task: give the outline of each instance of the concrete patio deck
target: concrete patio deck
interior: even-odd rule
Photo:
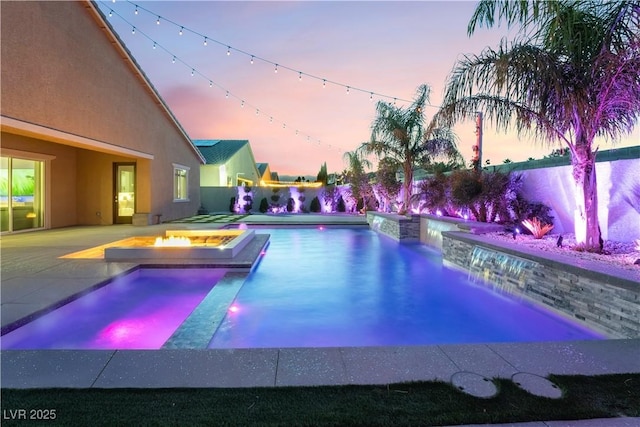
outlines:
[[[617,373],[640,373],[640,339],[565,342],[462,344],[400,347],[288,348],[216,350],[198,349],[126,350],[5,350],[0,353],[2,388],[37,388],[60,387],[88,388],[231,387],[361,384],[385,384],[416,380],[435,380],[450,381],[472,394],[486,394],[486,384],[473,378],[536,378],[554,374],[574,374],[593,375]],[[136,267],[136,263],[106,262],[101,259],[61,259],[60,256],[128,237],[163,234],[165,230],[177,226],[173,223],[141,227],[131,225],[76,227],[2,236],[1,314],[3,327]],[[640,426],[640,418],[618,418],[597,424],[597,420],[527,423],[522,426]],[[304,215],[304,224],[320,224],[365,225],[363,216]],[[255,224],[281,224],[298,222],[300,218],[260,215],[250,215],[240,221]],[[532,393],[548,396],[548,382],[529,381]],[[185,228],[219,228],[225,224],[184,224]]]

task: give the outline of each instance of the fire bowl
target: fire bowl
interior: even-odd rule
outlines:
[[[123,242],[121,246],[104,248],[104,259],[108,261],[124,261],[134,259],[158,259],[162,260],[171,259],[230,259],[236,256],[254,237],[254,230],[166,230],[164,238],[151,236],[147,237],[134,237]]]

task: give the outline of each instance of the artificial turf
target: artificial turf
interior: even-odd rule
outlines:
[[[499,391],[497,395],[487,399],[470,396],[444,382],[418,382],[378,386],[328,386],[318,387],[167,389],[5,389],[1,391],[3,425],[185,425],[243,425],[361,425],[365,426],[446,425],[522,422],[540,420],[564,420],[615,417],[619,416],[640,417],[640,373],[595,376],[553,376],[549,378],[563,389],[562,399],[551,399],[531,395],[506,379],[494,379]],[[49,414],[55,409],[55,420],[28,420]],[[15,419],[23,412],[28,419]]]

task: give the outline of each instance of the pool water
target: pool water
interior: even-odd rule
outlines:
[[[6,334],[1,337],[1,349],[159,349],[227,271],[220,269],[140,269],[130,274],[117,278],[108,284],[30,322],[25,325]]]
[[[550,311],[470,282],[466,274],[443,267],[440,254],[421,244],[401,244],[367,229],[275,228],[255,232],[271,234],[270,244],[258,267],[249,275],[210,343],[209,348],[373,346],[410,345],[458,343],[548,341],[599,339],[604,337]]]

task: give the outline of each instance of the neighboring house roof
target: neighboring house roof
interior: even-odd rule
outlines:
[[[192,141],[205,159],[207,164],[221,164],[225,163],[236,153],[245,146],[249,144],[249,140],[194,140]]]
[[[256,166],[261,176],[264,175],[265,172],[268,166],[268,163],[256,163]]]

